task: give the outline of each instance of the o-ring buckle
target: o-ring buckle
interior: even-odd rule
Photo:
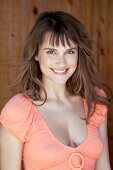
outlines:
[[[82,170],[82,169],[84,165],[84,158],[82,154],[80,153],[72,153],[69,158],[69,166],[70,166],[72,170]],[[75,160],[72,160],[73,159]],[[73,161],[73,162],[72,163],[72,161]],[[74,166],[74,164],[75,164],[75,165]]]

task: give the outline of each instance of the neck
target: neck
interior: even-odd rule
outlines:
[[[49,83],[50,84],[46,83],[43,82],[44,87],[47,93],[47,96],[48,100],[62,101],[66,99],[69,95],[66,89],[66,85],[62,84],[64,85],[59,84]]]

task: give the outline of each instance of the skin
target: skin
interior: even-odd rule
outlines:
[[[49,43],[50,35],[51,34],[46,34],[45,37],[44,42],[40,47],[38,54],[35,58],[39,63],[40,64],[40,68],[42,72],[42,81],[46,89],[47,87],[48,89],[48,84],[52,86],[54,86],[62,90],[63,89],[65,89],[66,92],[65,86],[67,81],[75,71],[77,66],[78,56],[78,46],[70,41],[70,47],[66,42],[64,47],[61,43],[60,41],[59,47],[55,45],[54,47]],[[67,68],[67,73],[61,73],[62,72],[66,70]],[[54,70],[58,72],[55,74]],[[59,71],[60,73],[58,73]]]
[[[104,149],[102,153],[100,158],[98,160],[96,164],[96,170],[102,170],[106,169],[107,170],[111,170],[109,158],[108,142],[107,129],[107,117],[106,120],[100,125],[99,129],[102,139],[102,140],[104,144]]]
[[[36,61],[39,62],[42,73],[42,81],[47,92],[48,99],[45,104],[37,108],[40,112],[43,118],[51,131],[59,142],[70,147],[76,147],[81,144],[82,144],[85,139],[87,135],[87,127],[86,122],[79,118],[85,116],[83,101],[80,96],[70,96],[66,90],[66,82],[74,72],[76,70],[78,58],[78,50],[77,45],[71,42],[71,46],[65,43],[64,47],[60,42],[59,46],[52,46],[49,42],[49,34],[45,34],[45,40],[40,47],[39,52],[35,58]],[[1,170],[21,170],[21,164],[23,145],[19,140],[10,133],[1,125],[0,129],[1,133],[0,145],[1,153]],[[107,119],[99,126],[100,133],[105,146],[103,152],[96,165],[96,170],[111,170],[109,160],[108,148],[107,133]],[[8,159],[8,165],[6,163]],[[57,119],[55,118],[57,114]],[[48,114],[44,114],[47,112]],[[8,145],[7,143],[8,140]]]
[[[22,152],[23,145],[21,141],[14,136],[9,132],[1,125],[0,126],[0,170],[21,170],[21,166]]]

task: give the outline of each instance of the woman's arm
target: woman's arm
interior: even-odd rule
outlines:
[[[111,170],[109,156],[108,142],[107,129],[107,117],[106,120],[99,126],[99,130],[104,144],[104,148],[102,153],[99,159],[96,164],[96,170]]]
[[[21,170],[22,153],[22,150],[23,146],[22,142],[11,134],[1,125],[0,126],[0,170]]]

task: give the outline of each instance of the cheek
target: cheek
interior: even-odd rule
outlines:
[[[70,65],[74,67],[76,67],[78,62],[78,57],[76,56],[77,57],[73,57],[71,61],[70,59]]]
[[[51,63],[51,61],[44,57],[45,58],[43,58],[40,60],[39,61],[40,66],[49,66]]]

